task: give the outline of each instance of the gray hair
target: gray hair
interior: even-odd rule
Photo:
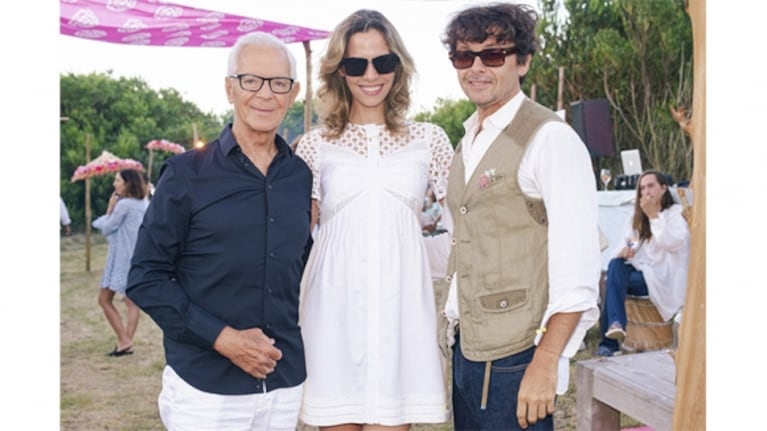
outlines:
[[[263,46],[276,47],[282,50],[288,59],[290,66],[290,78],[297,80],[296,61],[293,55],[284,42],[271,34],[258,31],[246,34],[240,37],[232,48],[228,58],[227,75],[231,75],[235,74],[239,55],[243,47],[248,46]]]

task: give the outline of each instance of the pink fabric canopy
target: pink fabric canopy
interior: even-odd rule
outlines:
[[[263,31],[272,34],[287,43],[308,41],[327,38],[330,32],[308,28],[219,12],[189,7],[160,0],[61,0],[60,31],[63,35],[121,44],[184,47],[225,47],[232,46],[240,35],[254,31]]]

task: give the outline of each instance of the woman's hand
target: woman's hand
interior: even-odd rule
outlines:
[[[651,197],[646,195],[641,197],[640,202],[640,207],[644,213],[648,218],[652,219],[656,219],[661,210],[660,199],[656,200]]]
[[[108,204],[107,213],[107,214],[111,214],[119,198],[119,195],[115,192],[114,191],[110,197]]]
[[[621,249],[617,255],[617,257],[627,260],[633,258],[636,252],[634,248],[628,246]]]

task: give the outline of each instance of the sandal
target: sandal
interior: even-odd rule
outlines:
[[[116,345],[112,352],[108,353],[107,356],[112,356],[116,357],[120,356],[129,355],[133,354],[133,347],[132,345],[120,350],[119,351]]]

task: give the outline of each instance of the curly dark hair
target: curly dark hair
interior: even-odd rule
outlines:
[[[521,65],[525,63],[528,55],[534,55],[538,48],[539,43],[535,31],[538,18],[537,13],[530,5],[505,3],[494,3],[488,5],[471,7],[456,13],[447,26],[442,38],[443,43],[451,53],[455,52],[457,44],[461,42],[481,43],[490,37],[494,36],[498,43],[514,43],[518,51],[517,57],[517,63]],[[520,77],[521,83],[524,77]]]

